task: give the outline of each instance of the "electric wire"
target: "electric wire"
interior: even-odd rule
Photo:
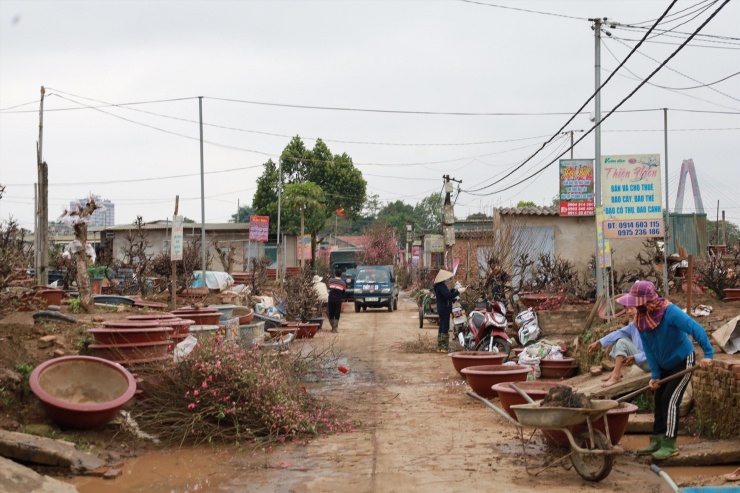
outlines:
[[[692,44],[687,46],[687,48],[702,48],[711,49],[734,50],[740,50],[740,45],[737,47],[715,46],[696,44]],[[679,43],[668,42],[662,41],[646,40],[645,43],[659,44],[675,46],[679,46],[681,44]],[[640,40],[632,38],[627,38],[620,36],[615,36],[613,35],[608,38],[613,39],[617,39],[625,41],[635,42]]]
[[[639,42],[620,64],[617,68],[596,90],[567,121],[546,143],[550,142],[566,128],[576,117],[612,79],[618,70],[630,59],[632,55],[643,42]],[[489,188],[506,179],[532,159],[544,148],[544,143],[543,146],[508,174],[502,178],[490,184],[467,191],[469,192],[477,192]],[[659,23],[672,8],[678,0],[673,0],[658,20],[655,25]],[[652,27],[644,36],[643,39],[647,38],[652,31]]]
[[[672,18],[692,8],[700,6],[700,5],[711,1],[714,3],[714,0],[703,0],[690,6],[672,13],[665,16],[666,19]],[[640,24],[650,24],[654,23],[657,19],[651,19],[651,20],[636,22],[628,24],[631,25],[636,26]],[[669,22],[667,19],[665,22]]]
[[[665,59],[657,68],[623,99],[597,123],[584,133],[574,144],[580,143],[587,136],[599,125],[603,124],[604,121],[614,114],[614,110],[618,108],[628,100],[677,54],[682,50],[684,46],[693,39],[694,34],[685,40],[682,46],[678,48]],[[513,184],[493,192],[482,194],[471,193],[470,191],[465,192],[473,195],[486,196],[502,192],[520,184],[532,178],[554,163],[568,151],[566,151],[536,172]],[[731,0],[725,0],[695,31],[697,33],[707,25]]]
[[[537,14],[578,20],[590,20],[586,18],[554,13],[513,7],[493,4],[471,0],[457,0],[461,2],[479,5],[496,8]]]

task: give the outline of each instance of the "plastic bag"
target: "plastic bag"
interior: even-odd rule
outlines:
[[[521,353],[519,357],[518,364],[522,366],[528,366],[532,368],[532,372],[531,373],[535,379],[540,378],[541,374],[540,363],[540,358],[536,356],[530,356],[526,351]],[[529,374],[528,379],[529,381]]]
[[[190,354],[197,344],[197,339],[192,335],[188,335],[186,338],[175,346],[173,359],[176,364],[186,359],[186,357]]]
[[[560,346],[552,346],[549,354],[548,355],[545,359],[552,360],[561,360],[564,358],[563,357]]]

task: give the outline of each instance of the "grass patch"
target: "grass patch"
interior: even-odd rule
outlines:
[[[401,352],[417,354],[422,353],[436,353],[438,341],[437,341],[436,337],[430,337],[419,333],[416,340],[410,340],[401,342],[395,345]]]

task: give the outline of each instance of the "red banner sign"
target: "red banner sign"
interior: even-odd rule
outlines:
[[[268,242],[269,224],[269,216],[250,216],[249,241]]]

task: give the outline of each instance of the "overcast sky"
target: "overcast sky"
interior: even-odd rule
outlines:
[[[33,230],[33,183],[37,181],[35,147],[38,136],[40,86],[46,86],[43,155],[49,166],[50,219],[57,218],[69,201],[94,193],[116,203],[116,224],[132,223],[139,214],[147,221],[170,217],[178,193],[181,213],[200,222],[200,162],[197,96],[203,96],[206,222],[227,222],[239,203],[250,204],[264,161],[277,157],[293,135],[300,135],[310,148],[321,137],[335,154],[348,153],[368,180],[368,193],[378,194],[383,202],[399,200],[412,204],[441,188],[443,173],[462,180],[463,191],[495,183],[484,192],[496,192],[525,178],[563,152],[569,138],[562,136],[504,181],[494,183],[549,140],[594,90],[594,37],[588,17],[607,17],[612,21],[649,27],[671,3],[667,0],[611,1],[590,0],[380,1],[14,1],[0,0],[0,183],[8,185],[0,205],[0,218],[14,217]],[[649,81],[675,90],[644,85],[620,110],[643,110],[615,114],[602,124],[602,154],[658,153],[665,164],[662,108],[669,108],[669,197],[673,208],[681,162],[692,157],[697,168],[701,192],[710,219],[714,218],[718,200],[730,220],[740,224],[740,75],[697,90],[687,88],[710,84],[740,71],[740,1],[733,0],[700,32],[714,37],[697,37]],[[675,31],[650,39],[602,91],[602,112],[606,115],[666,58],[715,10],[723,1],[679,0],[661,28]],[[526,200],[548,205],[558,189],[557,162],[535,178],[502,192],[481,196],[460,193],[455,210],[457,217]],[[616,68],[645,30],[610,28],[602,47],[602,82]],[[593,133],[575,147],[575,158],[594,157]],[[592,103],[566,129],[589,130]],[[296,108],[279,105],[385,110],[389,112]],[[546,15],[500,7],[512,7],[555,14]],[[143,102],[123,107],[103,105]]]

